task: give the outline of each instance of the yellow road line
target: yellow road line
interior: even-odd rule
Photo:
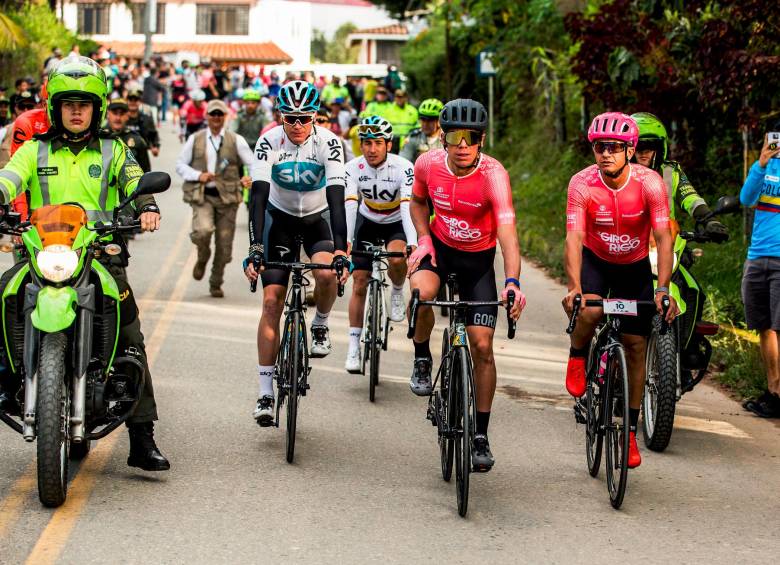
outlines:
[[[22,474],[14,483],[6,496],[0,502],[0,540],[5,536],[11,524],[15,523],[23,509],[25,501],[37,486],[35,461],[27,466]],[[141,299],[141,302],[149,302],[154,298],[174,267],[174,261],[167,261],[153,283],[146,291]],[[186,241],[189,230],[189,223],[185,221],[177,233],[174,245],[168,257],[178,257]],[[143,309],[142,304],[138,307]]]
[[[91,453],[69,487],[67,503],[55,511],[26,561],[30,565],[38,565],[56,562],[62,551],[79,517],[87,503],[95,482],[107,463],[120,434],[114,433],[99,442],[95,455]],[[169,300],[162,313],[146,348],[149,366],[153,366],[161,349],[162,345],[175,317],[176,311],[182,300],[191,276],[190,272],[195,262],[195,253],[193,249],[180,275]]]

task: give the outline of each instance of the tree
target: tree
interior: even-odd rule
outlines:
[[[333,40],[328,41],[322,31],[318,30],[314,31],[311,44],[311,54],[312,60],[316,62],[339,63],[356,63],[359,51],[359,46],[350,47],[347,42],[348,35],[358,29],[355,24],[348,22],[340,26],[334,34]]]

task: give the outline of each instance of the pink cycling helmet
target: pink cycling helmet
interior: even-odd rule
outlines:
[[[588,140],[591,142],[601,139],[613,139],[625,142],[630,146],[635,147],[638,141],[639,131],[636,122],[628,115],[618,112],[606,112],[595,117],[588,131]]]

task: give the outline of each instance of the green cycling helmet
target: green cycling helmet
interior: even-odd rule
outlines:
[[[261,97],[257,90],[249,89],[244,92],[242,99],[244,101],[260,101]]]
[[[419,116],[429,118],[438,118],[444,106],[443,102],[435,98],[431,98],[423,101],[420,105],[418,111]]]
[[[662,148],[660,152],[661,156],[660,162],[665,161],[668,155],[668,135],[665,127],[658,117],[648,112],[639,112],[631,116],[637,124],[639,132],[638,140],[638,146],[644,142],[659,142]]]
[[[93,102],[93,114],[89,130],[97,131],[105,117],[107,106],[107,83],[104,71],[96,62],[89,58],[75,55],[64,59],[50,72],[47,84],[47,112],[50,123],[61,129],[61,105],[64,100],[84,100]]]

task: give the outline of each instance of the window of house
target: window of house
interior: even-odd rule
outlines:
[[[249,6],[245,5],[228,5],[206,4],[197,4],[197,26],[196,33],[200,35],[248,35]]]
[[[400,64],[400,49],[402,44],[400,42],[392,41],[377,41],[376,51],[377,63],[388,64]]]
[[[135,34],[143,34],[144,30],[146,9],[146,4],[139,4],[135,3],[131,5],[133,32]],[[156,34],[165,34],[165,3],[157,3],[157,17]]]
[[[78,18],[78,32],[84,34],[109,34],[109,13],[110,5],[105,3],[79,3],[77,12]]]

